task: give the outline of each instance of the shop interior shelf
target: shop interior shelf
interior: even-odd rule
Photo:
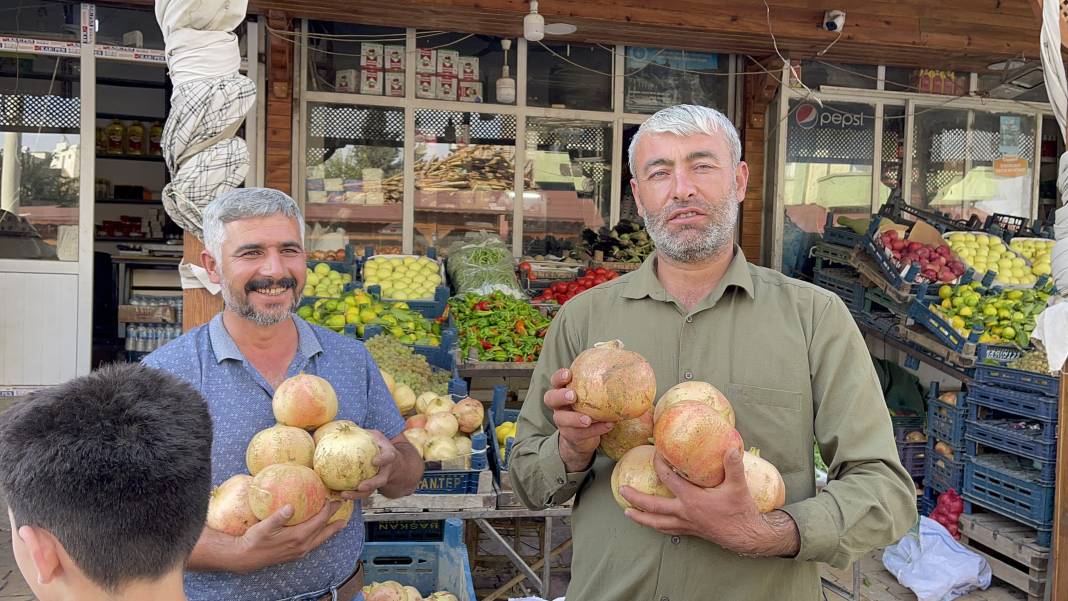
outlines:
[[[1013,519],[1038,530],[1038,544],[1045,546],[1050,545],[1053,512],[1054,486],[1038,482],[1033,470],[1019,469],[1016,458],[1006,455],[993,454],[967,458],[965,469],[965,481],[963,495],[966,502],[965,513],[972,513],[972,503]]]

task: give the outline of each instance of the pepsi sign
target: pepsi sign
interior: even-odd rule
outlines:
[[[806,130],[816,127],[825,128],[854,129],[866,129],[871,127],[873,123],[873,116],[864,114],[818,107],[816,104],[806,103],[799,104],[794,112],[794,121],[797,127]]]

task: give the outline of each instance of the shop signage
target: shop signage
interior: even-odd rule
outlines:
[[[166,64],[166,56],[164,50],[157,50],[117,46],[105,45],[97,45],[94,50],[95,57],[104,58]]]
[[[832,110],[825,107],[821,108],[813,103],[805,103],[799,104],[794,112],[794,123],[802,129],[811,129],[815,127],[860,130],[865,130],[872,127],[873,119],[870,115],[839,110]]]
[[[698,71],[714,71],[718,69],[718,54],[710,53],[654,48],[626,47],[626,71],[640,69],[650,64],[660,65],[675,69]]]
[[[1020,148],[1021,126],[1021,117],[1013,115],[1002,115],[999,119],[999,154],[1006,155],[1018,156]]]
[[[996,160],[995,159],[993,167],[995,176],[1002,177],[1021,177],[1027,175],[1028,161],[1014,156],[1007,156]]]
[[[5,50],[26,53],[63,56],[78,56],[80,52],[80,44],[76,42],[47,41],[5,36],[0,36],[0,50]]]

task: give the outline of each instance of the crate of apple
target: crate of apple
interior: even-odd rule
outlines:
[[[918,267],[915,277],[916,282],[928,282],[951,283],[956,282],[969,268],[955,256],[948,245],[932,245],[902,238],[900,232],[895,229],[888,229],[878,236],[879,241],[885,253],[900,270],[900,273],[904,278],[914,264]]]

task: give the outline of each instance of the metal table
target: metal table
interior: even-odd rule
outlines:
[[[571,507],[560,507],[535,511],[523,509],[479,509],[432,512],[401,512],[365,513],[363,517],[365,522],[378,522],[420,520],[441,520],[452,518],[473,520],[480,529],[503,547],[505,555],[527,579],[533,583],[543,597],[548,598],[551,570],[551,563],[547,557],[552,547],[552,520],[556,517],[566,517],[571,515]],[[516,518],[545,518],[545,525],[543,546],[546,557],[542,563],[542,574],[540,578],[519,553],[515,551],[487,520],[492,519],[513,519]]]

